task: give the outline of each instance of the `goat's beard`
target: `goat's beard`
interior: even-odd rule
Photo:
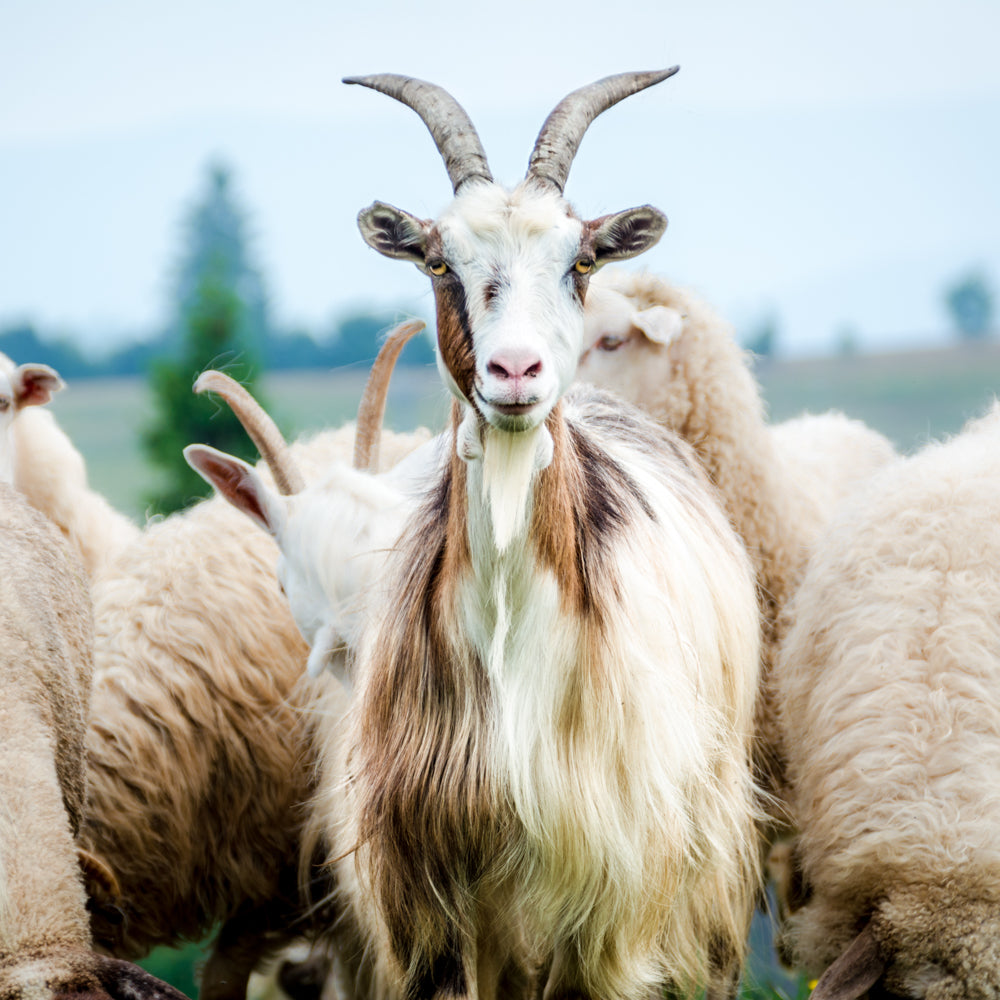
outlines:
[[[536,474],[552,461],[553,443],[548,429],[542,425],[531,430],[517,433],[509,433],[488,426],[484,427],[482,463],[483,492],[488,502],[493,527],[494,541],[498,552],[504,552],[513,539],[523,534],[531,506],[532,488]]]

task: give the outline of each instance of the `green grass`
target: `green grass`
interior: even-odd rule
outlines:
[[[865,421],[889,436],[900,449],[908,452],[933,437],[956,432],[969,417],[981,413],[1000,387],[1000,345],[983,345],[945,351],[762,364],[757,371],[772,419],[779,421],[807,410],[815,412],[836,408]],[[52,408],[86,458],[92,485],[123,511],[142,517],[142,499],[153,479],[138,445],[138,429],[151,411],[146,385],[136,379],[104,379],[78,382],[56,398]],[[354,417],[365,374],[360,370],[284,373],[267,378],[263,385],[279,424],[288,435],[340,423]],[[448,404],[435,370],[399,370],[394,377],[387,414],[387,426],[402,431],[419,425],[442,427]],[[757,926],[744,995],[749,1000],[803,1000],[809,990],[802,979],[785,976],[769,955],[769,936]],[[203,956],[199,946],[191,945],[179,950],[158,949],[144,965],[194,996],[193,966]]]

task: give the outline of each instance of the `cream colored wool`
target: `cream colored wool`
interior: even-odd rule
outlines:
[[[762,682],[756,717],[758,770],[767,790],[776,797],[773,808],[780,818],[785,789],[770,674],[780,639],[782,609],[803,575],[810,550],[838,503],[872,472],[892,459],[895,453],[888,439],[842,414],[805,415],[780,425],[768,425],[760,389],[752,372],[751,356],[738,346],[731,327],[691,293],[651,274],[609,269],[594,275],[587,301],[586,336],[577,378],[609,389],[638,406],[689,442],[720,492],[731,521],[745,543],[755,568],[763,617]],[[602,351],[596,344],[610,330],[626,339],[616,351]],[[660,343],[646,335],[635,323],[645,324],[648,318]]]
[[[817,974],[837,958],[868,920],[887,965],[883,986],[897,996],[944,1000],[1000,996],[1000,508],[1000,408],[995,407],[949,442],[934,444],[878,473],[838,512],[814,552],[808,571],[788,610],[790,627],[774,671],[800,838],[793,852],[804,879],[807,904],[790,919],[785,942],[796,962]]]
[[[243,515],[218,498],[152,524],[100,571],[93,585],[96,629],[93,719],[88,735],[90,795],[81,841],[114,872],[121,898],[100,898],[125,912],[125,923],[115,924],[98,910],[93,924],[96,938],[116,954],[137,958],[154,946],[205,936],[217,922],[225,924],[220,951],[249,956],[238,975],[246,976],[257,959],[256,948],[290,939],[303,906],[296,887],[300,826],[312,790],[311,705],[324,680],[308,683],[303,676],[308,652],[275,580],[277,549],[266,533],[248,531]],[[293,446],[293,452],[308,481],[335,459],[349,461],[355,440],[351,425]],[[233,996],[231,957],[217,953],[206,968],[201,996]],[[429,436],[385,434],[382,459],[387,465]]]
[[[68,1000],[75,995],[88,1000],[182,999],[180,994],[135,967],[97,955],[92,950],[84,888],[73,833],[79,826],[84,805],[84,739],[92,670],[92,618],[84,570],[54,528],[9,485],[0,483],[0,550],[4,562],[0,578],[0,999],[5,1000]]]

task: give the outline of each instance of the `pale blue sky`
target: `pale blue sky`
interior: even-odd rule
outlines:
[[[982,266],[1000,293],[1000,59],[1000,4],[996,0],[806,3],[790,0],[731,2],[454,4],[275,2],[92,2],[0,0],[0,323],[29,318],[45,329],[141,334],[163,321],[181,219],[213,155],[228,160],[251,218],[277,321],[319,327],[358,302],[430,312],[425,278],[366,249],[353,224],[357,210],[378,198],[430,217],[449,200],[449,185],[434,147],[416,115],[387,98],[340,84],[343,75],[385,71],[410,73],[446,85],[474,117],[498,179],[517,181],[543,117],[566,92],[606,73],[681,64],[679,76],[611,110],[590,129],[571,174],[566,193],[585,216],[651,201],[672,221],[663,243],[639,263],[696,287],[744,330],[774,311],[788,351],[827,349],[846,324],[875,346],[895,346],[912,333],[924,343],[945,333],[941,288],[966,267]]]

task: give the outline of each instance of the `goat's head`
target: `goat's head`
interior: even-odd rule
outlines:
[[[668,222],[661,212],[646,205],[585,222],[577,216],[562,195],[571,162],[589,124],[600,113],[626,97],[673,75],[677,67],[660,72],[619,74],[577,90],[564,99],[550,115],[538,136],[524,181],[511,191],[494,182],[476,132],[464,110],[440,87],[392,74],[346,79],[377,90],[411,106],[427,124],[448,169],[456,197],[436,221],[423,220],[379,201],[359,214],[359,226],[366,242],[384,255],[413,262],[432,279],[437,306],[438,360],[442,375],[454,394],[496,430],[515,432],[529,430],[542,424],[574,376],[583,336],[583,306],[590,274],[605,263],[631,258],[656,244]]]

